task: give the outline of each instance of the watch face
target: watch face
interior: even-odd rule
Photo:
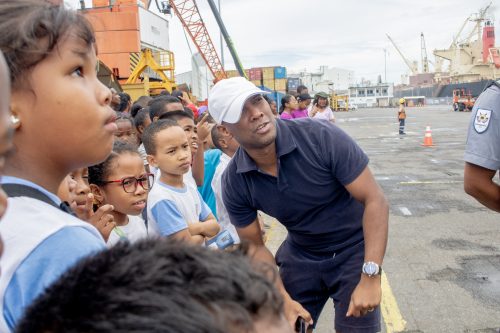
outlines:
[[[378,273],[378,265],[372,262],[369,262],[364,265],[363,270],[364,273],[370,276],[374,275]]]

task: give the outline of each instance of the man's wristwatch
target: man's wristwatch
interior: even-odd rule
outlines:
[[[365,262],[362,267],[362,273],[370,277],[373,277],[377,275],[381,275],[382,271],[382,268],[377,263],[373,262]]]

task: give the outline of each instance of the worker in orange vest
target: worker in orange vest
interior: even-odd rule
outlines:
[[[398,119],[399,121],[399,133],[400,135],[404,135],[406,134],[404,131],[406,115],[405,108],[404,109],[405,103],[405,99],[403,98],[402,97],[399,101]]]

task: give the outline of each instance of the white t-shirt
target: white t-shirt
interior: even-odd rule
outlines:
[[[144,144],[142,142],[141,144],[138,148],[138,152],[143,160],[144,165],[148,165],[149,164],[147,160],[147,154],[145,150]]]
[[[148,227],[148,234],[150,237],[161,236],[168,236],[188,228],[188,224],[203,221],[211,214],[211,210],[203,200],[196,187],[186,182],[182,189],[173,187],[163,183],[158,179],[148,195],[147,205]]]
[[[185,173],[183,177],[183,180],[185,184],[189,184],[195,187],[197,187],[196,181],[195,180],[192,174],[192,168],[190,167],[188,171],[188,172]],[[155,175],[154,180],[155,182],[160,180],[161,175],[161,170],[155,168],[151,166],[150,167],[151,172]]]
[[[322,112],[317,112],[314,116],[313,118],[316,119],[322,119],[330,121],[334,120],[335,118],[334,114],[331,108],[329,107],[328,107]]]
[[[139,216],[133,216],[129,215],[128,218],[129,220],[127,225],[119,226],[115,227],[111,233],[106,244],[109,247],[113,246],[121,240],[127,240],[133,243],[141,239],[146,238],[148,234],[147,231],[144,220]]]
[[[218,221],[222,228],[223,229],[228,231],[233,239],[235,244],[239,244],[240,240],[235,227],[231,224],[227,210],[223,202],[222,197],[222,175],[224,171],[229,163],[231,159],[228,155],[223,153],[220,158],[220,161],[215,171],[212,181],[211,185],[215,195],[216,203],[217,215]]]

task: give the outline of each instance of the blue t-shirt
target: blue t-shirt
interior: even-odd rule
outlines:
[[[200,194],[194,186],[185,185],[183,188],[175,188],[159,181],[158,180],[149,194],[148,203],[150,227],[150,235],[158,234],[162,236],[169,236],[187,228],[189,223],[193,223],[206,220],[211,213],[210,209],[203,200]]]
[[[206,204],[207,204],[216,218],[216,204],[215,195],[211,186],[212,180],[214,176],[217,167],[220,161],[222,151],[218,149],[209,149],[204,154],[204,181],[203,186],[197,188]]]
[[[299,246],[310,250],[333,251],[363,240],[362,219],[365,207],[353,198],[345,187],[356,179],[368,165],[368,158],[359,146],[344,132],[332,123],[305,118],[292,121],[276,120],[277,133],[276,140],[276,151],[278,163],[278,177],[259,171],[253,159],[240,147],[224,172],[222,179],[223,199],[232,224],[238,227],[245,227],[254,221],[259,210],[274,217],[286,227],[289,233],[288,239]]]
[[[99,251],[105,249],[104,243],[100,244],[93,235],[83,228],[75,227],[65,227],[52,235],[39,244],[35,249],[20,265],[12,277],[6,290],[4,297],[4,317],[10,329],[13,330],[16,324],[23,314],[26,307],[30,305],[45,289],[48,286],[58,279],[62,274],[75,264],[82,258]]]
[[[26,307],[30,305],[47,287],[56,280],[67,270],[82,258],[106,248],[102,239],[98,239],[85,228],[72,226],[68,226],[61,229],[44,240],[23,260],[14,273],[5,291],[3,315],[10,329],[13,330],[17,322],[23,314]],[[25,185],[36,189],[48,196],[58,206],[62,202],[57,196],[38,185],[23,179],[15,177],[4,176],[1,180],[1,184],[16,184]],[[48,206],[47,218],[50,218],[52,207]]]

